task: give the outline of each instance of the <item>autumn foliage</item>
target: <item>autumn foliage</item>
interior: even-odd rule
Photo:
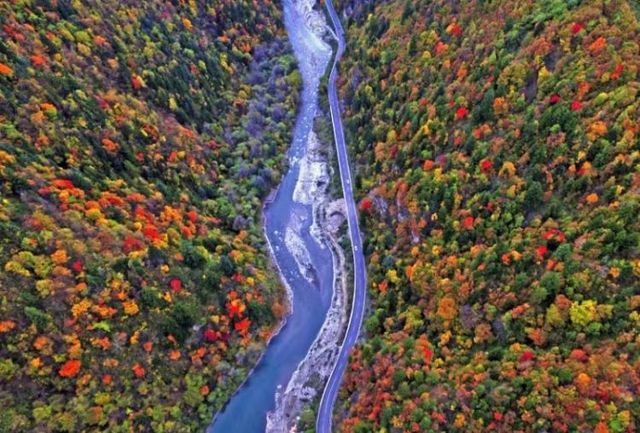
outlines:
[[[259,220],[260,203],[280,179],[294,118],[299,78],[283,27],[280,6],[268,1],[169,2],[153,0],[141,2],[61,1],[0,1],[0,404],[0,432],[137,432],[204,431],[214,411],[220,408],[247,374],[286,309],[280,282],[270,266]]]
[[[81,362],[78,360],[71,360],[64,363],[60,369],[58,373],[61,377],[70,378],[76,376],[80,370],[81,366]]]
[[[340,0],[337,7],[346,13],[347,49],[340,72],[346,133],[355,170],[367,264],[371,307],[363,329],[367,338],[354,350],[334,419],[334,430],[344,433],[385,432],[636,432],[640,426],[640,218],[640,122],[640,9],[636,1],[459,1],[437,0],[369,2]],[[365,199],[376,205],[365,210]]]

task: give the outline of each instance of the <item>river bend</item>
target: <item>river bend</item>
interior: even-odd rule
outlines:
[[[274,409],[276,391],[281,387],[285,387],[296,368],[308,351],[323,323],[332,297],[333,274],[331,250],[311,235],[312,215],[312,205],[299,203],[293,197],[300,170],[300,161],[305,156],[314,118],[318,113],[318,96],[320,79],[324,74],[331,56],[331,48],[317,34],[310,25],[304,9],[304,0],[283,0],[285,25],[297,60],[303,84],[291,146],[288,152],[290,167],[272,200],[265,205],[264,213],[265,231],[276,264],[287,287],[292,304],[292,310],[280,332],[271,340],[263,356],[247,380],[209,426],[206,433],[265,433],[266,414]]]

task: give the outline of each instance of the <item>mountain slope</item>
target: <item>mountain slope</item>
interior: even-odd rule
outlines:
[[[354,351],[337,415],[340,432],[521,431],[635,431],[640,413],[639,335],[640,235],[639,114],[639,26],[636,5],[631,1],[407,1],[371,2],[346,0],[336,6],[346,14],[348,49],[341,69],[347,136],[355,161],[370,284],[371,312],[365,324],[367,340]]]
[[[225,1],[215,2],[142,1],[7,1],[0,4],[0,367],[0,432],[80,431],[113,432],[148,431],[180,432],[199,431],[247,374],[284,311],[281,288],[269,263],[259,218],[262,199],[278,182],[293,120],[299,80],[283,29],[279,8],[270,2]]]

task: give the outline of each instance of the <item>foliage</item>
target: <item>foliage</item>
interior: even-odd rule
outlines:
[[[0,378],[0,431],[167,432],[200,431],[244,377],[283,314],[283,292],[269,263],[260,223],[260,203],[279,180],[292,127],[299,82],[277,5],[269,1],[115,1],[28,0],[0,2]]]
[[[346,21],[348,48],[340,73],[350,154],[355,155],[356,183],[367,257],[371,311],[365,327],[368,338],[354,350],[342,395],[343,407],[337,410],[340,432],[527,431],[588,432],[636,431],[640,417],[640,327],[639,191],[640,37],[637,2],[625,0],[603,1],[418,0],[381,2],[342,0],[337,8],[348,12]]]

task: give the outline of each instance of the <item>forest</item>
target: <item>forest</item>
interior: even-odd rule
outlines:
[[[368,264],[370,308],[362,341],[354,351],[333,420],[340,433],[521,432],[635,432],[640,426],[640,127],[640,8],[634,0],[430,0],[402,1],[340,0],[335,7],[345,13],[348,46],[339,75],[347,138],[357,174],[356,185]]]
[[[334,431],[344,433],[522,432],[631,433],[640,430],[640,4],[635,0],[336,0],[346,31],[347,49],[340,65],[339,88],[367,261],[368,311],[361,339],[352,354],[334,414]],[[5,0],[0,7],[0,432],[162,432],[201,432],[247,376],[289,309],[262,228],[262,205],[284,173],[301,81],[283,23],[281,3],[269,0]],[[313,409],[306,409],[301,420],[313,431]]]
[[[13,0],[0,2],[0,406],[0,432],[202,432],[214,414],[244,379],[287,310],[283,289],[269,261],[261,224],[261,203],[281,178],[301,80],[283,26],[280,6],[268,0],[170,1],[67,0]]]

